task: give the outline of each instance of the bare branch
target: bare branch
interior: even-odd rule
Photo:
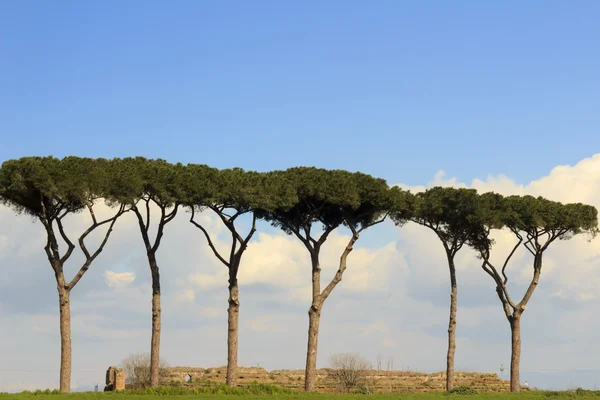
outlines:
[[[317,244],[320,246],[324,243],[329,235],[336,227],[332,226],[328,226],[325,230],[321,235],[317,241]]]
[[[514,247],[508,257],[506,258],[502,268],[502,274],[504,279],[503,282],[504,286],[508,282],[508,278],[506,274],[505,275],[505,270],[509,261],[512,257],[523,240],[520,236],[518,242]]]
[[[229,217],[229,221],[233,224],[236,218],[241,215],[245,213],[240,211],[241,210],[236,210],[235,214]]]
[[[534,248],[530,247],[531,245],[531,240],[533,239],[529,239],[526,243],[525,241],[524,247],[534,256],[536,255],[536,252]]]
[[[361,227],[358,231],[358,233],[360,233],[364,230],[368,228],[381,223],[385,221],[389,214],[387,212],[383,217],[378,220],[375,221],[365,225]],[[354,230],[351,231],[354,233]]]
[[[204,234],[211,249],[215,255],[223,264],[229,268],[230,266],[229,262],[226,261],[220,254],[214,245],[207,230],[201,225],[194,221],[195,212],[194,207],[191,207],[191,215],[190,222],[195,226],[201,230]]]
[[[350,253],[353,249],[353,246],[359,238],[359,232],[351,224],[350,228],[353,234],[345,249],[340,257],[340,262],[339,267],[336,273],[333,278],[330,282],[325,288],[321,294],[321,302],[325,301],[330,294],[338,283],[341,282],[343,274],[347,267],[347,258]]]
[[[137,206],[138,205],[133,205],[131,209],[135,214],[138,220],[138,222],[144,243],[148,252],[151,251],[151,247],[150,242],[148,235],[148,230],[143,217],[140,212]]]
[[[220,218],[224,225],[226,226],[233,236],[234,240],[238,241],[242,246],[244,243],[244,239],[236,230],[234,222],[237,217],[244,214],[249,211],[237,211],[234,215],[230,217],[225,214],[221,208],[213,206],[208,207],[213,210]]]
[[[299,240],[309,249],[313,249],[316,245],[316,241],[311,237],[307,235],[307,237],[303,236],[299,230],[294,229],[290,229]]]
[[[164,219],[165,223],[166,224],[172,221],[175,217],[177,215],[178,209],[180,205],[177,201],[174,206],[174,209],[170,212],[172,213],[167,214]]]
[[[482,269],[489,275],[497,282],[496,276],[493,273],[487,266],[488,264],[488,262],[485,258],[482,264]]]
[[[149,230],[151,213],[150,212],[150,198],[142,198],[143,201],[145,201],[146,211],[146,221],[143,227],[146,233],[148,233]]]
[[[157,234],[155,238],[154,244],[151,249],[152,252],[156,252],[159,246],[160,246],[161,240],[163,236],[164,230],[165,225],[173,219],[177,213],[177,209],[179,208],[179,203],[175,203],[174,210],[170,213],[166,215],[166,206],[160,204],[161,214],[161,218],[159,222],[158,227]]]
[[[550,233],[549,231],[548,235],[549,237],[548,239],[542,247],[541,246],[540,252],[544,252],[552,242],[553,242],[558,238],[568,232],[568,229],[562,229],[557,232],[554,231]]]
[[[63,227],[62,222],[62,218],[64,217],[64,213],[63,216],[56,219],[57,224],[59,229],[59,231],[63,239],[67,244],[68,248],[63,257],[59,259],[62,265],[71,255],[75,247],[66,234]]]
[[[256,231],[256,226],[257,218],[255,213],[253,211],[253,217],[252,226],[250,231],[244,240],[242,244],[242,245],[241,249],[245,249],[247,246],[251,238],[254,234]]]
[[[534,273],[531,281],[529,286],[525,293],[524,297],[518,305],[518,309],[522,311],[524,310],[535,289],[537,286],[541,272],[541,254],[540,256],[539,254],[534,262]],[[538,263],[540,264],[539,266],[536,266]]]
[[[511,307],[516,308],[515,304],[511,299],[505,284],[500,276],[500,275],[496,269],[489,261],[490,260],[486,260],[485,262],[494,275],[494,279],[496,282],[498,287],[503,291],[504,295],[506,298],[506,300]]]
[[[92,205],[89,203],[86,204],[86,205],[89,211],[91,217],[94,224],[97,224],[96,216],[95,215]]]
[[[86,258],[86,260],[76,275],[68,285],[67,287],[69,291],[78,283],[88,269],[91,264],[103,250],[112,232],[114,225],[119,217],[125,212],[125,208],[122,204],[117,212],[113,217],[100,222],[96,222],[81,235],[79,239],[79,245]],[[110,224],[102,242],[93,254],[91,256],[84,242],[85,238],[95,229],[110,222]]]
[[[230,260],[234,260],[236,253],[236,249],[238,242],[236,239],[234,232],[231,232],[232,237],[232,241],[230,249]]]

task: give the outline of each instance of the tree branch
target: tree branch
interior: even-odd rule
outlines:
[[[511,307],[516,308],[515,304],[511,299],[505,284],[503,282],[495,267],[488,261],[490,260],[486,260],[485,262],[489,268],[493,273],[494,279],[495,280],[497,284],[497,288],[501,288],[508,303]]]
[[[90,203],[86,204],[86,205],[90,213],[93,223],[93,224],[97,224],[97,220],[95,216],[92,205]]]
[[[146,247],[147,252],[151,251],[151,247],[150,242],[148,235],[148,230],[145,224],[144,219],[139,210],[136,204],[131,209],[135,214],[138,220],[138,222],[144,243]]]
[[[241,250],[246,248],[251,238],[254,234],[256,231],[256,226],[257,218],[255,213],[253,211],[253,217],[252,226],[250,231],[242,243],[242,247],[239,249]]]
[[[290,227],[287,229],[290,229],[294,234],[308,249],[312,249],[315,248],[316,242],[312,237],[307,234],[307,237],[304,237],[299,230],[294,227]]]
[[[559,232],[551,232],[553,233],[548,232],[549,237],[545,244],[541,247],[540,252],[541,253],[543,253],[548,247],[548,246],[558,238],[568,232],[568,229],[561,229],[563,230],[559,230]]]
[[[214,245],[207,230],[201,225],[194,221],[195,211],[193,205],[191,208],[191,215],[190,222],[199,229],[203,232],[211,249],[215,255],[223,264],[229,268],[230,266],[229,262],[226,261],[220,254]]]
[[[71,255],[75,247],[66,234],[63,227],[62,222],[62,218],[63,218],[65,214],[62,214],[64,215],[56,219],[60,234],[63,239],[67,244],[68,248],[64,255],[60,260],[61,264],[65,264],[64,263]]]
[[[235,232],[231,232],[232,237],[232,241],[230,250],[230,254],[229,258],[230,260],[234,260],[236,253],[236,249],[238,242],[234,233]]]
[[[347,258],[350,253],[353,249],[353,246],[359,237],[359,232],[353,227],[355,226],[350,225],[350,228],[353,234],[345,249],[340,257],[340,262],[339,267],[336,273],[330,283],[328,284],[320,295],[321,302],[325,301],[339,282],[341,282],[343,274],[347,267]]]
[[[502,268],[502,274],[504,279],[503,282],[504,286],[508,282],[508,278],[506,274],[505,275],[505,270],[509,261],[512,257],[521,243],[522,243],[523,238],[519,236],[519,240],[517,244],[516,244],[511,252],[507,258],[506,258]]]
[[[151,249],[152,252],[155,253],[160,245],[163,236],[164,230],[164,226],[174,218],[177,213],[179,207],[179,203],[175,203],[173,211],[172,210],[170,214],[166,214],[166,206],[160,204],[161,212],[161,218],[158,227],[157,234],[155,238],[154,244]]]
[[[175,217],[177,215],[178,209],[180,205],[177,201],[174,206],[174,208],[170,213],[165,216],[165,224],[166,224],[172,221]]]
[[[117,213],[111,218],[105,220],[98,223],[94,216],[93,218],[94,222],[92,226],[87,229],[79,238],[79,245],[86,258],[86,260],[76,275],[67,286],[67,289],[70,290],[78,283],[88,269],[91,264],[103,250],[109,238],[117,219],[123,214],[125,213],[125,206],[121,205]],[[111,222],[102,242],[93,254],[91,256],[85,245],[84,240],[93,230],[109,222]]]
[[[534,291],[537,286],[541,272],[541,259],[542,255],[540,254],[534,259],[534,273],[532,279],[524,296],[520,303],[518,305],[518,309],[523,312],[526,306]]]
[[[141,199],[145,202],[146,210],[146,221],[143,225],[144,230],[148,233],[150,224],[150,219],[151,215],[150,210],[150,199],[149,197],[147,198],[143,198]]]
[[[375,221],[365,225],[360,228],[357,232],[359,234],[364,230],[368,228],[381,223],[385,221],[389,214],[387,212],[383,217],[378,220]],[[352,231],[354,235],[354,231],[355,232],[353,228],[350,228]],[[349,226],[351,225],[349,224],[348,224]]]
[[[329,235],[336,227],[332,226],[327,226],[327,227],[323,233],[322,233],[317,242],[317,243],[320,247],[326,240]]]

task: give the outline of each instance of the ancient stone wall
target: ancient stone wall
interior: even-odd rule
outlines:
[[[368,375],[367,379],[368,385],[378,391],[443,391],[445,387],[445,372],[433,373],[423,373],[408,371],[383,371],[373,370]],[[226,375],[226,367],[212,368],[170,367],[161,372],[161,385],[179,385],[200,386],[209,382],[225,383]],[[304,385],[304,370],[274,370],[269,372],[263,368],[255,367],[238,367],[238,384],[243,385],[255,382],[276,384],[284,387],[301,389]],[[494,373],[455,372],[455,386],[469,386],[479,391],[507,391],[509,387],[507,381],[503,381]],[[318,369],[317,374],[317,388],[321,391],[334,391],[337,385],[331,378],[328,369]]]

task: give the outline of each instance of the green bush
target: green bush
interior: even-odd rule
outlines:
[[[445,395],[476,395],[478,392],[470,387],[466,386],[459,386],[449,391],[445,392]]]

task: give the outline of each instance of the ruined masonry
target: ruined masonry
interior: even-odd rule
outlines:
[[[112,366],[107,369],[106,375],[106,379],[104,391],[120,391],[125,390],[125,379],[126,381],[125,371],[116,367]]]

